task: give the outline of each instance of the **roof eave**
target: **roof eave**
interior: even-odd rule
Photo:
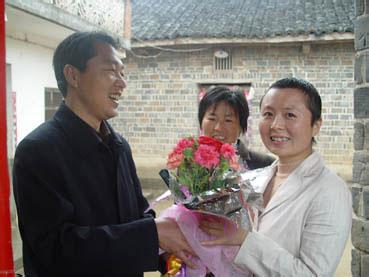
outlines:
[[[137,48],[157,46],[168,46],[195,45],[218,44],[275,44],[294,43],[298,42],[321,43],[327,43],[336,41],[345,42],[354,41],[354,34],[346,32],[347,33],[340,33],[336,32],[334,33],[326,34],[318,36],[314,34],[294,36],[282,36],[263,38],[196,38],[180,38],[164,40],[153,40],[139,41],[133,37],[132,44],[132,48]]]

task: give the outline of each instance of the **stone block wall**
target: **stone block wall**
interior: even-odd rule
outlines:
[[[354,109],[355,124],[354,125],[354,145],[353,168],[353,179],[354,185],[352,186],[353,206],[354,213],[352,225],[352,244],[353,242],[351,269],[353,277],[360,277],[369,276],[369,0],[356,0],[356,12],[357,18],[355,24],[355,72]]]
[[[264,150],[259,137],[257,128],[259,100],[269,85],[276,80],[288,76],[294,76],[306,79],[313,83],[321,93],[323,104],[323,127],[317,139],[317,148],[324,156],[328,163],[333,164],[341,174],[351,175],[353,148],[353,98],[352,91],[354,87],[354,47],[353,42],[340,43],[336,42],[327,44],[313,44],[303,48],[301,44],[279,46],[273,45],[243,46],[228,47],[232,55],[232,70],[217,71],[213,68],[215,47],[203,46],[206,50],[183,53],[179,52],[162,51],[155,49],[133,49],[134,54],[128,52],[125,60],[128,85],[120,105],[120,115],[112,121],[114,126],[130,141],[137,166],[164,165],[166,156],[180,137],[199,133],[197,118],[199,84],[209,83],[242,84],[251,84],[254,92],[251,114],[252,119],[249,130],[251,134],[250,147],[255,149]],[[142,58],[144,54],[152,57]],[[199,48],[199,46],[187,47],[190,48]]]

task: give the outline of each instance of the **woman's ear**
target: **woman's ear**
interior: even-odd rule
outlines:
[[[319,118],[313,125],[313,130],[312,137],[314,137],[319,133],[322,123],[322,118]]]
[[[78,88],[78,81],[79,71],[73,66],[69,64],[66,64],[64,67],[63,72],[67,82],[69,86],[73,87],[74,88]]]

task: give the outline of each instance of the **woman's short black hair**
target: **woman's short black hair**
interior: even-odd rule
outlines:
[[[249,115],[249,110],[247,101],[241,89],[231,89],[225,86],[217,86],[209,89],[199,103],[198,118],[200,126],[201,126],[205,114],[207,110],[211,107],[216,107],[218,103],[223,102],[227,103],[229,106],[233,108],[239,119],[241,129],[243,133],[247,131],[247,122]]]
[[[109,35],[103,32],[76,32],[66,38],[59,44],[54,53],[53,60],[53,65],[56,79],[58,87],[62,94],[65,99],[67,92],[67,82],[63,72],[65,65],[69,64],[73,66],[82,72],[86,69],[86,65],[89,59],[93,58],[96,54],[96,50],[95,45],[96,42],[101,42],[109,44],[117,50],[118,45],[116,40],[115,40]]]
[[[281,89],[292,88],[300,90],[306,97],[306,106],[310,111],[312,115],[311,125],[313,126],[315,122],[321,119],[322,102],[319,94],[316,88],[309,82],[305,80],[292,77],[281,79],[275,82],[269,87],[264,95],[260,101],[260,107],[264,97],[270,89],[274,88]]]

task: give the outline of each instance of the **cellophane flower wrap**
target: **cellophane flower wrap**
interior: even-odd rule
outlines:
[[[169,188],[177,205],[175,205],[163,212],[161,216],[175,218],[182,232],[190,245],[195,250],[197,257],[192,260],[198,265],[197,269],[188,268],[178,276],[203,276],[210,271],[216,276],[245,276],[245,272],[237,269],[232,263],[233,259],[238,251],[238,247],[225,246],[205,247],[201,245],[201,241],[214,239],[198,228],[200,220],[213,220],[224,223],[225,230],[231,234],[238,225],[250,230],[251,226],[246,206],[259,207],[262,202],[262,196],[254,192],[249,182],[241,180],[240,167],[236,150],[232,145],[204,136],[198,138],[188,137],[180,140],[168,156],[167,167],[170,172],[169,177]]]

